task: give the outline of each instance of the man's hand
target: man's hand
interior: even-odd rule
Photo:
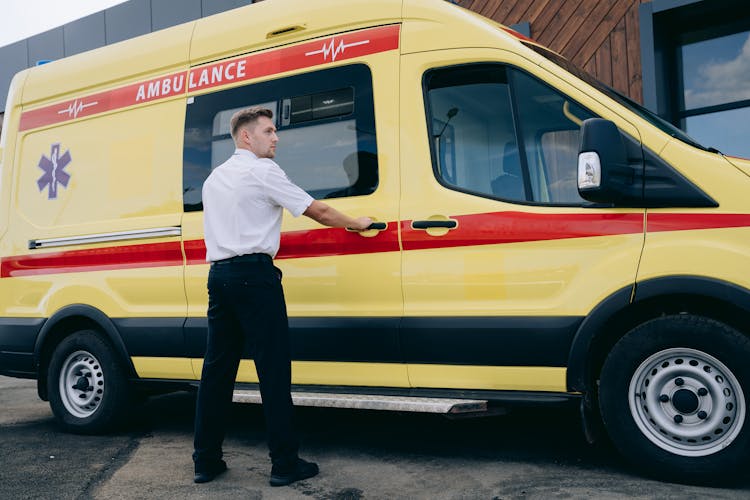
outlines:
[[[359,217],[354,219],[354,223],[347,228],[360,232],[366,230],[373,222],[371,218],[367,217]]]
[[[373,221],[368,217],[353,218],[340,212],[323,202],[316,200],[315,199],[303,214],[324,225],[331,227],[345,227],[357,231],[365,231]]]

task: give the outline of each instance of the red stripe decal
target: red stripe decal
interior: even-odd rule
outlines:
[[[705,214],[653,213],[649,213],[647,217],[647,232],[711,229],[745,227],[750,227],[750,214]]]
[[[518,212],[498,212],[496,213],[478,214],[454,217],[458,224],[457,228],[442,236],[431,236],[424,230],[411,229],[411,221],[402,221],[403,250],[410,250],[510,243],[639,233],[643,231],[643,217],[640,213],[617,214],[537,214]]]
[[[3,258],[0,264],[0,277],[6,277],[106,270],[136,268],[174,266],[183,264],[182,252],[180,242],[159,243],[122,246],[46,253]]]
[[[185,255],[187,265],[194,265],[207,264],[206,257],[206,249],[205,242],[202,238],[198,240],[188,240],[184,241]]]
[[[535,214],[519,212],[497,212],[485,214],[475,214],[454,217],[459,226],[442,236],[431,236],[426,231],[411,229],[411,221],[400,221],[403,250],[415,250],[552,240],[643,233],[643,216],[638,213],[616,214]],[[0,276],[5,277],[118,269],[184,265],[180,242],[161,243],[43,253],[3,258],[0,264]],[[281,246],[277,259],[305,258],[344,255],[351,255],[399,251],[398,224],[390,221],[387,229],[370,238],[338,228],[326,228],[282,233]],[[648,227],[651,232],[739,227],[750,227],[750,214],[689,214],[659,213],[649,215]],[[206,248],[202,239],[184,241],[186,265],[205,264]]]
[[[188,84],[188,91],[193,92],[237,82],[342,60],[350,59],[381,52],[398,49],[400,25],[390,25],[351,32],[293,46],[202,66],[191,69]]]
[[[400,25],[389,25],[332,36],[315,41],[221,61],[162,76],[111,90],[66,101],[22,113],[19,127],[21,131],[68,121],[88,116],[178,95],[183,95],[225,85],[294,70],[396,49],[399,45]]]
[[[282,233],[280,247],[275,259],[304,258],[372,253],[391,252],[399,251],[397,223],[390,222],[385,230],[372,237],[364,237],[356,233],[339,228],[329,228],[287,232]],[[206,264],[206,249],[204,240],[191,240],[185,242],[185,251],[188,265]]]
[[[286,232],[282,234],[281,239],[280,250],[275,259],[302,258],[387,252],[399,251],[397,223],[389,222],[386,230],[382,231],[372,237],[364,237],[354,232],[331,228],[302,231]]]
[[[21,116],[19,130],[22,131],[53,124],[60,123],[88,116],[173,96],[185,93],[185,85],[187,70],[108,91],[25,112]]]

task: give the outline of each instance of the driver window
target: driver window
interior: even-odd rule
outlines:
[[[512,202],[563,205],[579,205],[584,202],[577,192],[577,156],[580,126],[583,120],[595,116],[539,81],[517,70],[497,64],[477,64],[431,70],[425,77],[434,169],[440,182],[450,188],[486,197]]]

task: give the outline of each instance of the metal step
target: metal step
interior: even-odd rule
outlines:
[[[300,406],[363,409],[448,414],[461,414],[487,411],[487,400],[434,398],[374,395],[300,392],[292,392],[292,398],[295,405]],[[260,392],[256,390],[234,390],[233,402],[258,404],[262,402]]]

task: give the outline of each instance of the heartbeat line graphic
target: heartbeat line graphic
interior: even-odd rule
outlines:
[[[66,108],[59,111],[58,110],[58,114],[63,114],[67,113],[69,117],[76,118],[81,111],[86,108],[97,105],[98,101],[93,102],[85,104],[81,100],[80,103],[77,99]]]
[[[351,47],[367,44],[371,41],[367,40],[347,44],[346,45],[342,39],[336,47],[335,44],[335,39],[331,39],[331,41],[327,44],[324,43],[321,49],[314,51],[308,52],[304,55],[309,56],[323,53],[324,57],[324,61],[328,59],[329,53],[331,56],[331,60],[335,61],[337,56],[344,53],[345,49]]]

